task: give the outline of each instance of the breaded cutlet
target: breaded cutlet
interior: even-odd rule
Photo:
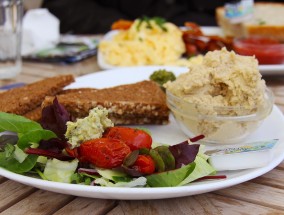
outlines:
[[[10,113],[18,114],[23,115],[39,107],[46,96],[53,96],[60,92],[64,87],[68,85],[74,81],[74,77],[71,75],[62,75],[54,77],[48,78],[34,83],[26,85],[22,87],[16,88],[0,93],[0,111]]]
[[[76,91],[71,91],[68,93],[57,95],[58,100],[74,118],[81,118],[87,116],[91,109],[98,106],[105,107],[109,112],[109,116],[115,124],[167,124],[169,117],[169,110],[166,104],[166,98],[165,94],[155,82],[149,81],[144,81],[136,83],[117,86],[115,87],[100,89]],[[46,97],[43,103],[43,107],[52,104],[54,97]]]

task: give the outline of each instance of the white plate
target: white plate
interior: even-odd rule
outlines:
[[[280,110],[275,105],[272,112],[264,122],[261,127],[246,140],[246,142],[269,139],[278,138],[280,143],[276,145],[273,159],[269,165],[259,168],[236,171],[226,171],[219,174],[226,174],[228,178],[224,180],[207,181],[192,183],[190,185],[181,187],[155,188],[123,188],[101,187],[60,183],[56,182],[46,181],[17,174],[8,171],[0,168],[0,175],[19,182],[25,184],[42,189],[61,193],[87,197],[109,199],[127,199],[131,200],[146,199],[159,199],[186,196],[209,192],[241,183],[259,176],[269,171],[278,165],[284,159],[284,118]],[[178,74],[187,71],[187,68],[169,67],[138,67],[132,68],[119,69],[91,74],[77,78],[75,82],[68,88],[90,87],[101,88],[118,85],[126,83],[131,83],[147,79],[151,73],[155,70],[163,68],[171,70]],[[170,144],[176,144],[186,139],[186,137],[178,128],[172,116],[170,119],[170,124],[161,126],[142,126],[151,130],[154,141]]]
[[[261,65],[260,64],[259,69],[262,75],[283,75],[284,73],[284,64],[279,64],[275,65]],[[98,64],[100,68],[106,70],[106,69],[110,69],[121,68],[118,66],[116,66],[106,63],[103,56],[99,49],[98,48],[97,61],[98,59]],[[222,36],[223,34],[221,28],[217,27],[201,27],[201,28],[205,35],[217,35]],[[112,30],[114,31],[111,31],[106,34],[105,35],[102,40],[111,40],[116,33],[117,35],[118,31],[116,30]]]

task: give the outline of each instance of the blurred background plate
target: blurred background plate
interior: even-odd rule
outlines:
[[[279,64],[275,65],[261,65],[260,64],[259,69],[262,75],[283,75],[284,73],[284,64]],[[112,65],[105,62],[104,58],[100,50],[98,50],[97,57],[99,67],[104,70],[109,69],[121,68],[118,66]],[[217,27],[201,27],[201,28],[205,35],[214,35],[223,36],[223,32],[222,32],[221,28]],[[118,33],[118,31],[117,30],[113,30],[105,34],[102,40],[111,40],[114,35]]]

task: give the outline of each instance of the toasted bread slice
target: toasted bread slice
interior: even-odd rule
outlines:
[[[57,95],[60,105],[61,103],[74,118],[81,118],[87,116],[90,110],[95,107],[100,106],[105,107],[109,112],[109,116],[115,124],[164,124],[168,123],[169,115],[169,110],[166,104],[166,98],[165,94],[155,82],[149,81],[143,81],[138,83],[123,85],[102,89],[84,89],[80,91],[80,89],[74,90],[63,94]],[[55,97],[46,97],[43,103],[43,107],[51,104],[54,98]]]
[[[42,110],[41,106],[39,106],[34,109],[22,115],[25,117],[31,120],[39,122],[41,118],[42,114]]]
[[[31,120],[39,122],[41,119],[42,113],[42,109],[41,105],[34,109],[24,114],[23,116]],[[77,89],[68,89],[60,91],[57,95],[61,94],[74,93],[80,93],[89,91],[96,91],[96,89],[92,88],[79,88]]]
[[[55,96],[58,92],[62,91],[63,87],[68,85],[74,81],[74,77],[71,75],[62,75],[50,78],[49,78],[21,87],[9,90],[0,94],[0,111],[5,112],[23,115],[35,109],[40,106],[46,95],[47,96]]]
[[[93,88],[76,88],[74,89],[67,89],[63,90],[57,94],[59,95],[63,94],[76,93],[80,93],[78,94],[83,93],[87,93],[96,91],[99,89]]]

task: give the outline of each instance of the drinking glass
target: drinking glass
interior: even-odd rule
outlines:
[[[22,25],[23,5],[22,0],[0,0],[0,79],[5,79],[12,78],[19,74],[21,70],[21,39]]]

